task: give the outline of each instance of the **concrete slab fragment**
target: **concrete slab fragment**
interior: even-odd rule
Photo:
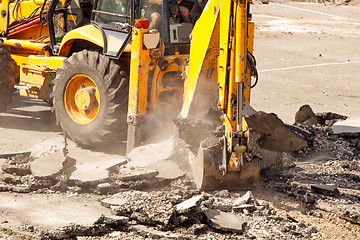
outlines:
[[[253,139],[258,142],[260,147],[267,150],[279,152],[290,152],[295,151],[307,146],[306,141],[293,132],[290,128],[287,127],[277,115],[273,113],[258,112],[255,114],[249,115],[245,115],[245,118],[250,128],[252,128],[260,134],[260,139]],[[266,139],[262,137],[264,133],[266,135]]]
[[[175,211],[179,213],[183,213],[188,211],[196,207],[201,203],[201,199],[203,198],[203,195],[197,195],[178,204],[174,206]]]
[[[122,181],[132,180],[143,179],[149,179],[153,178],[159,174],[160,173],[156,170],[147,168],[137,167],[133,167],[129,168],[127,167],[123,167],[122,169],[121,167],[118,173],[118,174],[112,176],[115,178]]]
[[[29,163],[32,174],[35,177],[45,177],[52,176],[56,174],[62,170],[63,166],[63,162],[65,161],[65,157],[62,152],[57,151],[52,153],[51,153],[43,157],[40,157]]]
[[[54,230],[72,223],[84,225],[91,225],[102,215],[111,215],[111,211],[100,204],[97,196],[71,196],[73,197],[57,194],[18,194],[2,192],[0,210],[2,214],[1,218],[7,220],[7,223],[2,224],[2,227],[13,228],[15,226],[31,225],[42,230]]]
[[[253,202],[254,197],[253,196],[252,192],[251,191],[247,191],[245,194],[234,201],[233,206],[241,205],[244,204],[248,204],[252,202]]]
[[[67,144],[66,149],[68,153],[66,157],[68,157],[75,160],[75,171],[72,172],[69,178],[71,180],[75,180],[83,182],[94,182],[103,180],[109,177],[108,169],[114,166],[126,164],[127,162],[126,158],[122,156],[106,154],[101,152],[94,152],[90,150],[81,148],[71,141],[67,139]],[[32,163],[32,166],[38,176],[46,176],[62,168],[67,166],[62,166],[63,161],[60,156],[65,147],[65,141],[63,136],[58,136],[35,145],[28,150],[31,152],[31,157],[37,160]],[[43,163],[49,167],[41,166],[42,162]],[[46,161],[53,162],[50,164]]]
[[[185,175],[186,173],[182,170],[180,168],[178,164],[170,159],[174,153],[175,149],[175,141],[174,136],[168,139],[158,143],[150,144],[141,146],[134,149],[129,153],[128,157],[130,161],[127,165],[127,167],[142,167],[154,169],[159,172],[158,178],[167,179],[175,179]]]
[[[320,123],[319,120],[309,105],[304,105],[302,106],[301,106],[297,113],[295,115],[295,122],[297,123],[301,123],[309,126]]]
[[[129,200],[121,195],[122,194],[116,194],[108,198],[104,198],[106,199],[101,200],[101,204],[105,207],[110,208],[112,206],[120,206],[126,204]]]
[[[252,212],[256,210],[256,207],[252,204],[240,204],[242,205],[233,206],[233,208],[232,208],[234,212],[244,212],[242,211],[246,210],[250,212]]]
[[[76,164],[75,166],[76,170],[70,175],[69,180],[77,180],[83,182],[94,182],[104,180],[109,178],[109,173],[108,169],[116,165],[121,165],[126,163],[128,161],[124,157],[118,156],[114,157],[107,156],[103,156],[98,158],[93,159],[89,159],[89,162],[77,161],[79,159],[76,159]]]
[[[62,151],[65,146],[65,142],[64,137],[59,135],[58,137],[53,138],[43,141],[40,143],[36,144],[27,150],[27,152],[31,152],[30,157],[35,158],[39,158],[46,155],[50,154],[50,153]]]
[[[130,160],[126,167],[143,167],[155,169],[159,172],[159,178],[170,178],[172,179],[184,175],[184,171],[181,170],[178,165],[178,164],[168,159],[173,155],[175,147],[175,143],[174,136],[168,139],[158,143],[144,145],[136,148],[132,150],[128,156]]]
[[[325,195],[334,196],[339,194],[339,191],[337,187],[333,185],[315,184],[317,185],[311,185],[311,190],[316,193]]]
[[[186,173],[182,170],[180,169],[179,165],[174,162],[170,160],[165,160],[150,164],[149,163],[148,167],[157,170],[159,174],[156,176],[157,178],[166,179],[175,179],[184,176]]]
[[[164,141],[158,143],[150,144],[145,145],[134,148],[128,155],[128,157],[130,161],[128,165],[129,167],[134,166],[142,167],[146,167],[150,164],[160,161],[168,159],[172,154],[174,149],[174,138],[172,137]]]
[[[69,179],[79,181],[86,183],[94,182],[98,182],[109,178],[109,173],[108,169],[112,167],[126,164],[127,160],[124,156],[107,154],[100,152],[96,152],[86,149],[81,148],[73,144],[69,144],[67,157],[74,159],[76,161],[75,166],[75,171],[71,173]]]
[[[206,217],[212,222],[212,226],[215,228],[223,231],[242,232],[247,224],[247,222],[241,218],[235,215],[212,209],[208,209],[205,213]]]
[[[129,221],[129,217],[123,216],[109,215],[111,216],[104,216],[103,221],[104,223],[113,227],[126,226]]]
[[[355,133],[360,133],[360,118],[356,118],[352,119],[348,118],[347,120],[341,121],[336,122],[331,128],[334,134],[338,134]]]

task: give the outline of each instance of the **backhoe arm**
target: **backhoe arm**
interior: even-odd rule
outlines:
[[[259,166],[258,159],[245,160],[244,153],[249,149],[249,130],[243,115],[244,104],[250,102],[250,89],[251,73],[248,61],[248,52],[252,53],[253,47],[254,24],[249,21],[251,17],[249,10],[250,2],[246,0],[239,1],[225,0],[209,0],[200,18],[193,29],[188,74],[185,86],[184,104],[181,113],[181,118],[196,118],[196,114],[215,103],[222,113],[221,119],[225,128],[224,136],[218,144],[214,143],[210,144],[203,143],[199,151],[197,159],[193,163],[194,178],[198,188],[239,188],[239,185],[247,185],[256,183],[259,175]],[[223,156],[219,163],[218,156]],[[222,153],[214,153],[217,151]]]

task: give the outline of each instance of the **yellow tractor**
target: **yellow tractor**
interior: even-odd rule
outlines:
[[[0,110],[4,110],[11,100],[14,89],[18,89],[21,95],[44,100],[52,106],[57,122],[67,136],[81,146],[98,147],[113,141],[127,141],[127,153],[144,141],[144,126],[147,114],[160,114],[165,118],[179,116],[181,120],[201,118],[200,112],[210,107],[219,108],[222,129],[202,142],[193,165],[194,179],[199,189],[228,187],[237,188],[256,183],[260,172],[258,158],[248,157],[250,133],[243,111],[250,100],[251,76],[257,77],[253,52],[254,25],[251,21],[250,1],[212,0],[201,2],[192,0],[6,0],[0,0],[1,27],[0,60]],[[190,138],[197,138],[194,133],[190,134]]]

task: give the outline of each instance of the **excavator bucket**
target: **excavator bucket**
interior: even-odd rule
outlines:
[[[192,146],[200,141],[193,137],[189,137],[189,132],[196,133],[195,136],[201,136],[201,131],[203,136],[211,134],[212,135],[201,141],[195,158],[191,161],[192,172],[195,183],[198,189],[204,190],[225,189],[249,189],[258,183],[260,172],[260,156],[258,156],[250,150],[244,153],[241,157],[241,166],[237,171],[225,170],[227,165],[234,153],[230,153],[226,150],[225,143],[225,139],[222,135],[222,129],[217,128],[217,130],[210,133],[211,123],[213,123],[212,129],[216,129],[215,125],[219,123],[216,119],[216,115],[213,109],[209,113],[202,115],[202,120],[184,120],[175,122],[179,130],[179,136]],[[306,141],[278,118],[276,114],[272,113],[258,112],[246,105],[244,113],[246,120],[249,126],[255,134],[251,134],[252,141],[263,149],[279,152],[287,152],[299,150],[307,145]]]
[[[194,181],[198,189],[204,190],[225,189],[233,190],[238,189],[249,189],[257,183],[259,179],[260,167],[258,158],[249,159],[250,161],[243,159],[243,162],[241,171],[229,171],[224,174],[222,167],[225,160],[229,157],[224,146],[224,139],[213,136],[206,139],[200,145],[197,156],[195,158],[191,163],[192,170]]]

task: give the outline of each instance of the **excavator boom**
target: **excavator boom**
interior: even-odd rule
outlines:
[[[195,183],[199,189],[208,189],[225,188],[232,189],[247,188],[257,183],[260,171],[259,158],[250,152],[250,131],[247,120],[250,120],[251,128],[261,134],[262,147],[269,150],[282,151],[292,151],[297,150],[305,146],[305,142],[290,132],[276,115],[260,114],[245,115],[245,105],[250,104],[251,76],[257,77],[257,73],[253,53],[254,25],[251,21],[250,6],[250,0],[233,1],[229,0],[209,0],[194,28],[191,37],[190,59],[185,87],[184,102],[180,116],[184,119],[195,119],[203,121],[210,121],[201,115],[210,106],[217,106],[222,124],[222,134],[217,130],[201,142],[196,158],[192,160],[192,166]],[[188,136],[181,136],[188,139]],[[282,134],[283,138],[278,135]]]
[[[208,106],[217,105],[220,111],[221,119],[224,129],[223,137],[202,142],[196,158],[193,162],[193,175],[198,188],[233,188],[256,183],[259,175],[259,166],[258,159],[245,160],[245,153],[249,147],[249,130],[243,115],[244,104],[250,102],[251,66],[248,61],[248,55],[252,55],[254,24],[250,22],[251,16],[249,10],[250,4],[248,0],[235,1],[227,0],[210,0],[207,4],[192,33],[188,77],[185,83],[185,97],[181,114],[181,118],[198,118],[197,114],[205,110]],[[252,173],[248,174],[250,167]]]

